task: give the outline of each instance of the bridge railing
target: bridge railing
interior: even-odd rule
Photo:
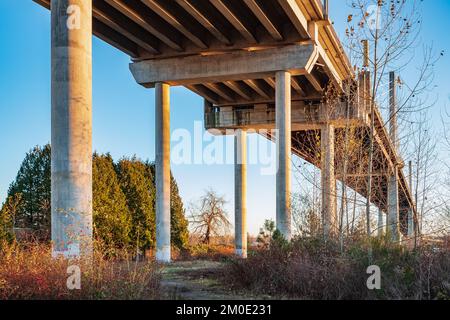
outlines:
[[[315,104],[296,104],[294,101],[291,112],[291,118],[292,124],[299,124],[313,127],[318,124],[326,122],[334,123],[338,127],[344,127],[348,122],[349,119],[351,123],[358,125],[366,121],[366,114],[365,109],[361,110],[360,105],[356,104],[348,104],[345,102],[340,102],[332,106],[323,103]],[[256,107],[243,109],[230,107],[213,108],[205,112],[204,118],[206,130],[215,128],[220,129],[243,127],[256,127],[269,128],[274,127],[276,116],[275,108],[268,107],[261,109]]]

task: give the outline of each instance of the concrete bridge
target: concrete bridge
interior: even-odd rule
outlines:
[[[349,123],[355,128],[362,141],[360,153],[367,154],[369,149],[370,103],[370,75],[368,71],[355,75],[327,14],[327,4],[316,0],[33,0],[51,10],[52,38],[52,233],[54,255],[81,255],[90,253],[92,233],[91,98],[92,84],[92,33],[132,57],[130,69],[138,84],[156,90],[156,176],[157,260],[170,262],[170,100],[169,91],[171,86],[183,86],[205,98],[205,129],[239,129],[235,135],[235,174],[236,254],[246,257],[246,130],[251,129],[276,129],[276,134],[266,134],[277,143],[276,209],[276,226],[287,239],[291,237],[291,182],[290,173],[292,152],[322,169],[323,221],[326,235],[331,235],[337,231],[336,180],[340,181],[367,197],[367,163],[349,163],[347,170],[343,171],[343,145],[337,138]],[[375,115],[375,153],[372,184],[372,203],[380,208],[379,225],[383,225],[383,213],[386,214],[388,228],[394,240],[399,240],[402,234],[412,233],[415,214],[412,197],[402,169],[404,164],[397,152],[395,125],[389,134],[377,108]],[[330,83],[342,97],[333,106],[324,99]],[[314,152],[312,134],[320,137],[320,152]],[[391,99],[395,109],[395,87]]]

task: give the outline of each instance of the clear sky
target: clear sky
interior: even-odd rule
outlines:
[[[0,0],[0,203],[4,201],[8,186],[14,178],[26,152],[35,145],[43,145],[50,141],[50,13],[30,0]],[[154,91],[143,88],[136,84],[128,69],[129,57],[94,37],[93,45],[93,148],[99,152],[110,152],[115,159],[134,154],[143,159],[154,160]],[[443,50],[447,52],[436,71],[436,80],[439,102],[434,111],[438,115],[441,107],[450,103],[450,18],[450,0],[426,0],[424,6],[424,27],[422,37],[425,43],[433,44],[437,51]],[[228,200],[227,207],[233,222],[234,173],[232,165],[174,165],[172,169],[179,186],[185,205],[201,195],[205,188],[212,187]],[[275,219],[275,175],[263,176],[258,165],[250,165],[248,177],[248,209],[249,231],[255,235],[266,218]],[[171,130],[182,128],[192,130],[196,121],[203,121],[203,102],[201,98],[182,88],[172,88],[171,95]],[[330,15],[339,34],[344,31],[348,9],[345,0],[330,0]]]

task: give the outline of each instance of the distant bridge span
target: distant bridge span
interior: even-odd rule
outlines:
[[[52,237],[55,255],[78,255],[90,252],[92,231],[91,113],[92,103],[92,34],[132,57],[130,70],[138,83],[148,88],[156,88],[156,112],[157,260],[170,261],[170,149],[169,86],[183,86],[205,98],[205,125],[207,129],[239,129],[235,139],[236,160],[235,173],[236,253],[246,257],[246,129],[277,129],[277,137],[269,134],[267,138],[277,140],[277,228],[289,239],[291,235],[290,210],[291,183],[290,179],[291,153],[295,153],[322,169],[323,219],[326,236],[335,233],[337,228],[336,180],[345,180],[346,185],[367,196],[367,163],[350,163],[346,172],[342,171],[343,147],[336,138],[349,122],[357,130],[362,140],[361,153],[368,153],[369,126],[370,76],[367,72],[355,75],[321,1],[313,0],[33,0],[52,12]],[[388,229],[396,240],[408,232],[408,217],[415,216],[413,200],[402,169],[403,164],[377,110],[375,114],[375,151],[372,202],[387,214]],[[345,98],[333,106],[323,103],[326,89],[330,82]],[[320,153],[313,152],[312,135],[320,136]]]

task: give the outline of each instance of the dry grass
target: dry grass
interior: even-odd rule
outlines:
[[[426,247],[413,251],[389,244],[382,240],[375,240],[370,243],[360,242],[349,244],[342,253],[334,243],[325,243],[316,239],[298,239],[290,243],[274,243],[266,250],[253,251],[247,260],[233,259],[224,270],[221,281],[235,289],[244,289],[256,294],[267,294],[273,296],[300,299],[358,300],[373,299],[450,299],[450,250],[443,248],[439,249]],[[368,290],[366,283],[369,276],[366,272],[369,265],[378,265],[381,270],[381,290]],[[372,252],[369,260],[368,251]]]
[[[5,244],[0,247],[0,300],[9,299],[19,300],[28,299],[48,299],[55,300],[84,299],[88,300],[95,299],[153,299],[158,298],[160,287],[160,267],[153,262],[140,262],[132,261],[129,253],[123,250],[108,249],[97,244],[93,259],[88,262],[84,261],[69,261],[62,259],[52,259],[49,245],[34,243],[23,245],[18,243],[10,245]],[[78,266],[81,271],[81,290],[69,290],[67,286],[67,280],[69,276],[67,268],[74,265]]]

